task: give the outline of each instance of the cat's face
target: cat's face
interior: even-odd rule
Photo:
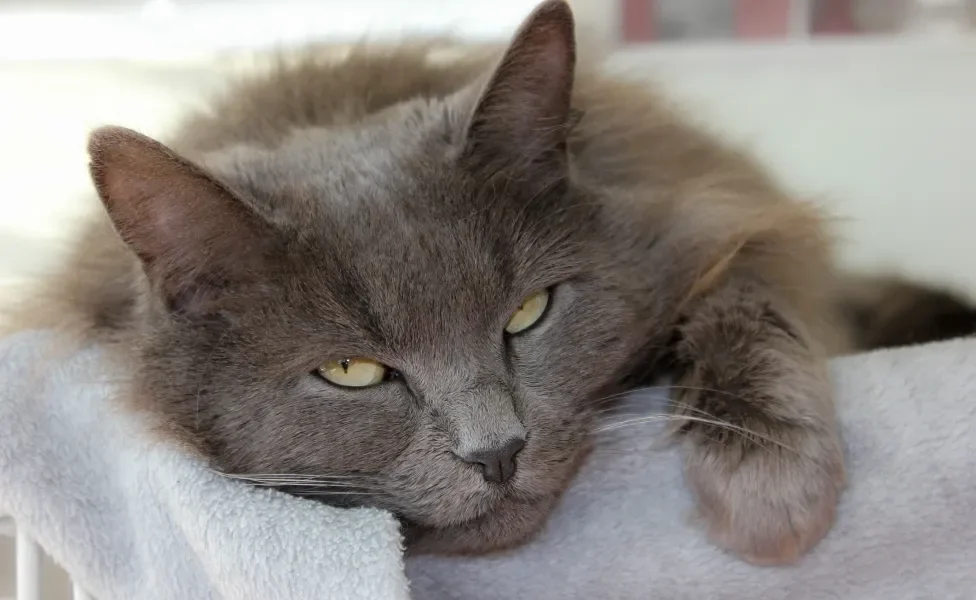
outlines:
[[[239,287],[240,299],[220,299],[220,318],[171,322],[152,336],[146,368],[152,395],[180,413],[186,425],[197,423],[225,471],[242,474],[362,475],[303,490],[335,502],[368,503],[392,509],[418,524],[441,526],[480,517],[508,494],[530,500],[562,489],[586,449],[589,418],[585,403],[619,373],[633,316],[612,279],[596,203],[561,182],[521,181],[502,176],[486,182],[479,170],[460,167],[447,142],[422,128],[413,146],[391,150],[386,131],[407,132],[398,114],[391,129],[385,120],[366,136],[306,135],[273,152],[239,152],[216,167],[271,226],[272,256],[253,285]],[[485,480],[483,465],[464,461],[469,454],[498,447],[513,439],[525,440],[515,459],[514,476],[503,482]],[[345,387],[329,381],[316,369],[346,359],[375,361],[397,375],[354,381],[364,387]],[[505,328],[526,298],[547,290],[546,308],[528,328],[511,335]],[[385,168],[360,173],[378,163]]]
[[[618,267],[598,201],[571,182],[566,146],[573,67],[571,30],[564,21],[525,27],[476,103],[458,97],[397,107],[347,131],[304,131],[274,150],[235,149],[207,158],[205,171],[151,140],[116,128],[96,133],[91,144],[94,180],[118,230],[142,262],[158,304],[143,349],[142,384],[154,407],[201,440],[222,470],[284,483],[295,475],[316,476],[322,485],[297,485],[292,490],[342,503],[381,506],[423,526],[445,527],[489,515],[504,499],[528,502],[559,495],[585,452],[592,411],[586,403],[618,378],[641,339],[638,308],[625,290],[628,276]],[[517,451],[501,477],[481,458],[515,442]],[[548,301],[513,333],[510,320],[532,295]],[[350,364],[372,368],[357,378],[342,378]]]

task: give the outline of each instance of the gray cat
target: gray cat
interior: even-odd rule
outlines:
[[[566,2],[550,0],[532,13],[500,56],[459,49],[436,61],[427,45],[356,49],[343,58],[308,57],[236,86],[207,113],[192,117],[168,146],[118,126],[98,129],[90,140],[91,174],[107,215],[87,229],[61,274],[31,300],[35,312],[92,340],[109,341],[134,372],[129,401],[157,417],[162,435],[178,438],[221,471],[341,505],[370,505],[392,510],[402,521],[411,552],[477,553],[519,545],[538,531],[590,449],[593,424],[615,395],[666,371],[675,376],[675,432],[686,449],[686,472],[708,534],[719,544],[756,563],[792,562],[828,531],[845,478],[842,452],[825,364],[834,299],[828,244],[821,217],[813,207],[792,200],[750,159],[690,126],[652,92],[577,62],[573,17]]]

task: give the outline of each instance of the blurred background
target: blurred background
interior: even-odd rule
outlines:
[[[583,32],[610,52],[611,69],[665,88],[708,128],[756,152],[794,194],[823,202],[836,216],[840,259],[845,265],[861,269],[901,272],[921,280],[946,285],[976,297],[976,21],[976,0],[572,0]],[[111,122],[163,137],[177,116],[202,101],[234,74],[253,68],[253,53],[315,41],[344,42],[450,32],[475,42],[503,42],[537,0],[4,0],[0,4],[0,294],[58,257],[59,245],[92,202],[84,148],[89,129]],[[0,542],[0,598],[12,595],[11,548]],[[62,576],[44,596],[64,599],[67,584]]]

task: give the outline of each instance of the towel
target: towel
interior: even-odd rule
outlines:
[[[795,566],[770,568],[750,566],[710,545],[692,521],[693,503],[681,480],[679,449],[662,444],[662,423],[625,426],[598,434],[595,450],[538,539],[512,552],[488,557],[413,557],[404,566],[396,520],[379,510],[333,508],[219,478],[203,465],[145,434],[146,422],[111,406],[112,378],[96,349],[50,364],[43,363],[40,335],[27,333],[0,342],[0,513],[12,514],[91,594],[102,600],[230,598],[475,600],[504,599],[815,599],[976,599],[976,339],[841,358],[832,364],[847,452],[850,484],[842,500],[837,524],[824,541]],[[634,393],[611,419],[658,414],[664,410],[665,388]],[[34,376],[40,363],[45,369],[39,385]]]
[[[48,364],[43,336],[25,332],[0,343],[0,514],[8,514],[73,576],[74,581],[98,600],[316,599],[359,600],[406,600],[409,596],[402,564],[401,540],[397,521],[387,512],[370,509],[339,509],[227,480],[148,433],[148,423],[111,403],[113,372],[94,349]]]
[[[964,340],[842,358],[832,364],[846,449],[849,484],[842,498],[836,526],[812,552],[791,567],[754,567],[712,547],[692,522],[693,502],[682,481],[680,452],[675,448],[659,449],[663,425],[616,429],[598,439],[597,449],[565,497],[540,538],[512,555],[477,559],[419,558],[407,566],[416,598],[425,600],[564,599],[652,600],[976,600],[976,340]],[[660,390],[632,396],[628,413],[658,413],[664,409]]]

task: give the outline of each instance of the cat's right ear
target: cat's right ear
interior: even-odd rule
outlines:
[[[571,103],[576,61],[575,27],[572,12],[565,0],[547,0],[538,6],[520,27],[484,89],[470,117],[465,134],[464,156],[478,163],[489,163],[503,167],[528,168],[534,175],[540,169],[559,172],[565,170],[567,159],[567,139],[572,117]]]
[[[269,226],[235,196],[228,188],[202,169],[157,141],[131,130],[119,127],[103,127],[93,132],[89,140],[90,172],[97,191],[118,233],[140,260],[153,286],[171,310],[182,312],[192,311],[215,297],[223,287],[252,278],[261,270],[270,233]]]

